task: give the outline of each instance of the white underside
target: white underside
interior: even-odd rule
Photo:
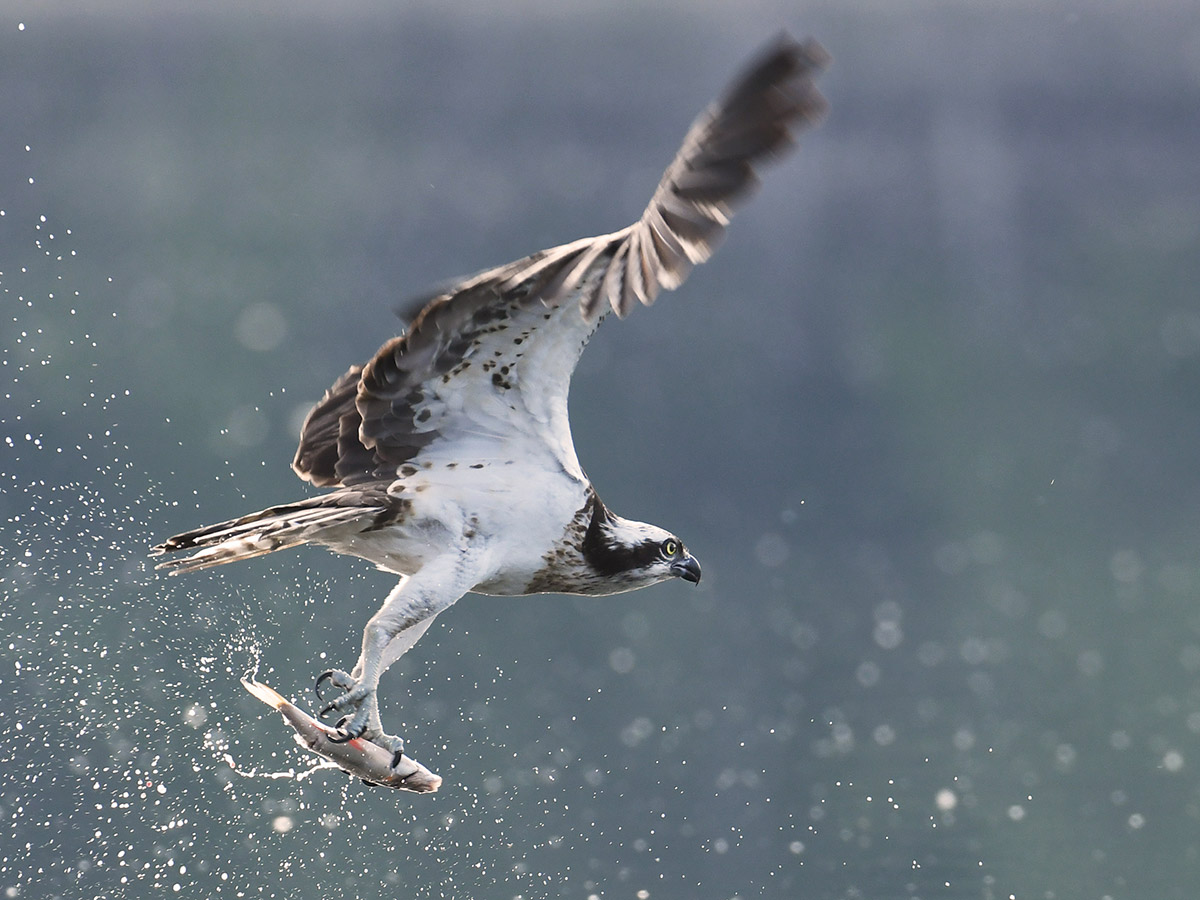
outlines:
[[[469,546],[473,575],[468,590],[497,595],[521,595],[535,574],[544,567],[546,555],[562,540],[567,527],[586,502],[587,483],[560,470],[556,472],[521,461],[498,460],[478,469],[460,466],[448,470],[443,462],[405,479],[404,489],[396,496],[411,501],[411,511],[401,523],[373,532],[330,535],[322,542],[335,551],[359,556],[392,573],[413,576],[435,559]]]

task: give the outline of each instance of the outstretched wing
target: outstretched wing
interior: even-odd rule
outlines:
[[[567,420],[567,395],[572,372],[591,333],[610,309],[623,318],[638,302],[649,306],[661,290],[677,288],[695,264],[709,259],[731,217],[732,207],[757,185],[753,165],[789,147],[792,128],[816,122],[826,109],[814,80],[830,58],[816,42],[780,37],[692,126],[639,221],[619,231],[555,247],[472,277],[428,301],[404,334],[386,343],[365,367],[352,367],[311,411],[304,424],[293,467],[299,476],[324,487],[395,478],[398,469],[437,441],[453,441],[459,456],[495,454],[496,441],[531,441],[550,450],[568,471],[578,471]]]

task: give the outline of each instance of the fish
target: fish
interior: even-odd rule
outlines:
[[[302,747],[331,762],[350,775],[368,784],[421,793],[437,792],[443,779],[415,760],[403,754],[396,754],[370,741],[360,738],[347,739],[340,731],[323,723],[288,700],[272,688],[255,680],[251,672],[241,678],[242,685],[255,697],[279,712],[285,721],[295,729],[295,740]]]

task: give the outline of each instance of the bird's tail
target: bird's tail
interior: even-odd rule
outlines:
[[[386,509],[378,506],[341,502],[338,493],[296,503],[273,507],[246,516],[176,535],[151,549],[152,556],[187,550],[196,550],[191,555],[165,560],[156,567],[174,574],[207,568],[238,560],[251,558],[320,539],[345,527],[370,527]]]

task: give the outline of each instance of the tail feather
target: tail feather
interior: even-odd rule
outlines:
[[[262,555],[320,539],[322,535],[361,522],[365,528],[377,524],[380,515],[389,512],[387,507],[371,502],[360,492],[341,492],[296,503],[273,507],[239,518],[179,534],[152,548],[152,556],[187,550],[196,550],[191,555],[165,560],[156,566],[173,574],[194,571]]]

